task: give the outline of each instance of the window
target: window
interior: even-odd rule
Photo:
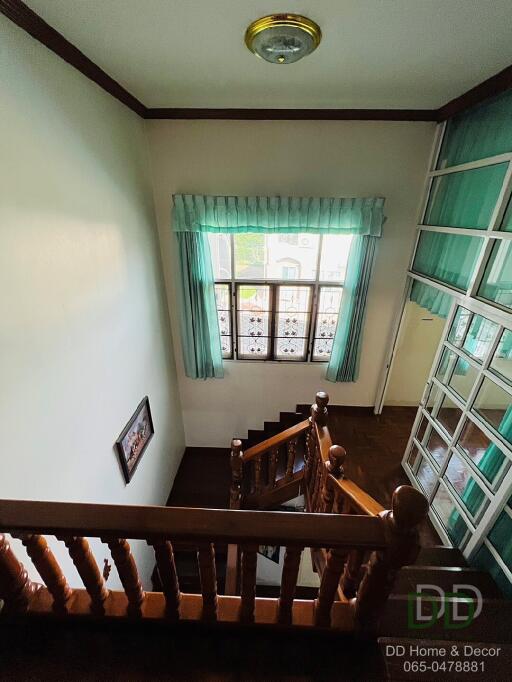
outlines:
[[[209,237],[215,281],[217,309],[224,359],[327,362],[330,356],[339,313],[352,235],[317,235],[306,233],[276,234],[243,233],[234,235],[210,233]]]

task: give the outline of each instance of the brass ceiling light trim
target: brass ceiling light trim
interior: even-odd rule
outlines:
[[[245,35],[245,42],[249,50],[258,56],[269,62],[279,64],[287,64],[295,62],[310,54],[319,46],[322,36],[320,27],[312,20],[301,15],[293,14],[275,14],[262,17],[252,22],[247,29]]]

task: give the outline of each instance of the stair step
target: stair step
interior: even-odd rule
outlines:
[[[280,422],[284,428],[288,428],[296,424],[301,422],[304,418],[302,414],[297,412],[280,412]]]
[[[279,433],[284,430],[283,426],[280,422],[270,421],[264,421],[264,431],[267,435],[265,436],[268,438],[278,434]]]
[[[249,429],[248,434],[247,441],[250,447],[257,444],[266,439],[266,435],[264,430]]]
[[[465,559],[459,549],[437,545],[438,546],[422,547],[415,563],[416,565],[433,566],[451,566],[465,567],[468,565]]]
[[[416,639],[430,639],[453,640],[472,642],[510,642],[510,624],[512,620],[512,601],[500,599],[483,599],[481,605],[481,613],[463,628],[457,629],[445,626],[444,614],[428,627],[416,627],[409,624],[411,618],[410,599],[407,595],[391,594],[386,603],[379,623],[378,636],[393,637],[412,637]],[[446,597],[443,604],[450,618],[453,613],[455,599]],[[473,607],[467,605],[459,609],[462,616],[470,610],[475,611],[478,605],[473,599]],[[438,612],[442,614],[440,601],[436,600],[439,605]],[[427,610],[428,606],[425,606],[425,614],[432,612]]]
[[[454,592],[454,584],[463,584],[473,586],[479,590],[484,598],[493,599],[498,599],[502,597],[501,592],[489,574],[477,569],[464,567],[414,566],[405,567],[400,570],[392,594],[411,594],[417,592],[417,585],[434,585],[447,592]]]

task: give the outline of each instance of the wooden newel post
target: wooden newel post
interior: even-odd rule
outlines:
[[[36,589],[36,585],[31,582],[24,567],[17,559],[10,547],[9,543],[4,535],[0,534],[0,597],[5,603],[5,612],[18,613],[26,611],[29,605],[30,599]]]
[[[344,448],[338,445],[332,445],[329,450],[328,459],[324,464],[325,473],[323,481],[322,502],[322,511],[325,513],[332,513],[334,498],[334,491],[333,482],[331,476],[337,479],[343,478],[344,474],[343,465],[346,459],[346,452]]]
[[[327,406],[329,399],[328,394],[322,391],[316,393],[315,402],[311,407],[309,420],[310,426],[306,434],[306,447],[305,478],[308,485],[315,470],[316,462],[317,441],[316,426],[325,426],[327,422]]]
[[[315,397],[315,403],[311,407],[311,414],[310,421],[317,424],[319,426],[325,426],[327,423],[328,412],[327,409],[327,405],[329,401],[329,397],[327,393],[322,391],[318,391]]]
[[[241,488],[242,482],[243,461],[242,444],[239,439],[233,439],[231,443],[231,451],[230,460],[232,477],[230,491],[230,509],[240,509],[242,492]]]
[[[362,580],[355,601],[355,619],[357,631],[362,634],[373,634],[377,630],[381,614],[395,581],[398,570],[403,566],[413,564],[420,550],[418,526],[428,513],[428,501],[422,493],[408,485],[404,485],[397,488],[393,494],[391,511],[384,511],[379,514],[383,524],[387,549],[373,552],[368,563],[367,571]]]

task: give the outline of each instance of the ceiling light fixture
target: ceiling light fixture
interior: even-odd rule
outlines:
[[[260,18],[251,23],[245,32],[245,42],[247,46],[253,53],[269,62],[279,64],[287,64],[295,62],[308,55],[317,48],[321,40],[321,31],[319,26],[312,20],[303,16],[294,14],[275,14]]]

